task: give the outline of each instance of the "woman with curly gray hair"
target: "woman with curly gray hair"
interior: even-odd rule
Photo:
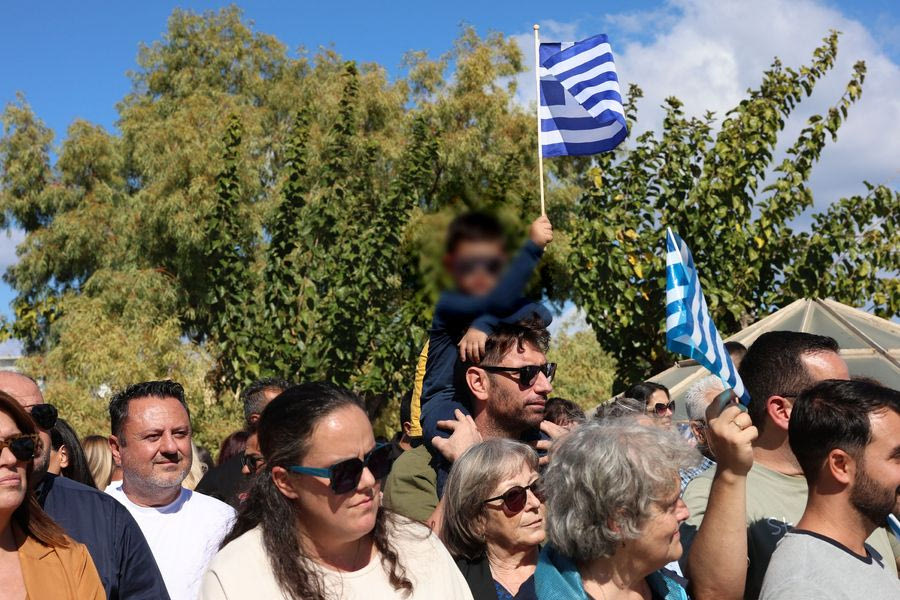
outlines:
[[[534,574],[538,558],[539,545],[544,541],[544,512],[541,493],[538,487],[538,456],[532,448],[520,442],[502,438],[495,438],[472,446],[455,461],[447,482],[443,498],[444,510],[441,537],[465,577],[475,600],[535,600]]]
[[[642,598],[657,600],[684,600],[688,597],[680,582],[659,570],[682,555],[679,526],[690,515],[680,496],[679,470],[699,463],[699,454],[672,431],[639,423],[635,418],[624,417],[585,424],[563,439],[554,449],[543,477],[546,499],[548,544],[541,553],[535,577],[538,600],[608,600]]]

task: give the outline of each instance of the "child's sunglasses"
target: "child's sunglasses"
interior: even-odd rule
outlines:
[[[353,458],[337,463],[327,468],[319,468],[299,466],[289,466],[285,468],[294,473],[309,475],[330,479],[330,487],[335,494],[343,494],[353,491],[358,485],[364,469],[368,468],[376,480],[382,479],[388,475],[391,467],[391,446],[387,444],[377,444],[363,459]]]
[[[529,489],[542,504],[544,500],[544,495],[540,487],[539,480],[527,486],[513,486],[501,495],[484,500],[485,504],[502,499],[502,505],[510,514],[517,514],[523,511],[527,503],[527,493]]]
[[[469,275],[477,271],[482,270],[491,275],[498,275],[502,270],[505,262],[500,258],[471,258],[469,259],[461,259],[454,262],[453,268],[456,273],[463,276]]]
[[[39,438],[37,434],[17,434],[0,441],[0,454],[3,449],[8,447],[14,456],[19,461],[29,461],[34,458],[40,446]]]

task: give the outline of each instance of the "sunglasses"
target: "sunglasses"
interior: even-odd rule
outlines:
[[[374,449],[365,455],[363,459],[353,458],[337,463],[327,468],[319,468],[299,466],[291,466],[285,467],[291,472],[330,479],[330,487],[335,494],[343,494],[353,491],[358,485],[364,469],[368,468],[374,478],[380,480],[387,476],[391,467],[391,446],[387,444],[377,444]]]
[[[0,440],[0,454],[3,449],[8,447],[14,456],[19,461],[29,461],[34,458],[40,446],[39,438],[37,434],[18,434],[11,436],[4,440]]]
[[[260,455],[255,455],[247,454],[242,452],[240,455],[240,461],[242,466],[248,468],[251,472],[256,472],[265,459]]]
[[[521,385],[528,386],[533,386],[537,380],[538,374],[543,373],[549,382],[553,382],[557,368],[557,363],[547,363],[542,365],[530,365],[519,367],[485,366],[480,367],[486,371],[493,373],[517,373],[517,379]]]
[[[481,258],[461,259],[454,262],[454,271],[459,275],[465,276],[480,270],[492,275],[498,275],[502,270],[504,266],[504,261],[500,258],[495,257],[491,258]]]
[[[58,411],[56,407],[50,404],[38,404],[25,407],[35,422],[41,429],[48,430],[52,428],[56,423],[58,419]]]
[[[667,404],[663,403],[658,403],[650,409],[655,415],[660,417],[665,416],[667,411],[671,411],[674,412],[675,406],[675,401],[671,401]]]
[[[527,502],[527,493],[529,489],[542,504],[544,501],[544,495],[540,488],[539,481],[537,481],[527,486],[515,486],[498,496],[485,500],[484,504],[499,500],[502,500],[502,506],[509,512],[513,514],[517,514],[523,511]]]

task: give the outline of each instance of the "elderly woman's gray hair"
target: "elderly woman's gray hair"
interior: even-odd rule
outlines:
[[[584,424],[566,437],[552,449],[550,462],[543,475],[548,540],[559,552],[577,562],[612,556],[621,541],[638,537],[656,502],[667,500],[679,490],[679,470],[699,464],[699,453],[671,430],[640,424],[636,418],[623,417]]]
[[[725,388],[720,377],[713,375],[708,375],[697,381],[689,388],[685,395],[685,405],[688,419],[694,421],[705,421],[705,416],[707,408],[710,402],[709,397],[710,392],[721,393]]]
[[[482,521],[484,514],[484,501],[492,495],[496,488],[503,480],[519,473],[525,466],[536,472],[538,468],[538,455],[532,448],[520,442],[497,437],[470,447],[454,462],[446,484],[443,497],[444,511],[441,538],[452,556],[475,560],[485,553],[486,543],[482,531]]]
[[[623,396],[615,398],[604,404],[599,406],[594,414],[594,418],[599,420],[629,416],[637,416],[646,414],[646,404],[642,401],[632,398]]]

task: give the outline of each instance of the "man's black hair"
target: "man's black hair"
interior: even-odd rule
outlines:
[[[724,343],[724,348],[731,358],[734,365],[738,367],[746,355],[748,350],[742,343],[735,341],[729,341]]]
[[[498,366],[508,352],[514,347],[521,348],[527,343],[532,345],[541,352],[546,354],[549,348],[550,340],[550,335],[543,321],[538,318],[533,318],[514,323],[500,323],[494,327],[493,333],[489,335],[485,343],[485,351],[480,364]]]
[[[253,414],[261,414],[265,406],[265,391],[276,390],[280,393],[291,387],[291,384],[284,379],[271,377],[260,379],[247,386],[241,393],[241,397],[245,420],[245,428],[249,429],[250,423],[250,416]]]
[[[446,240],[446,250],[448,254],[454,252],[459,244],[463,242],[473,242],[483,241],[504,243],[505,239],[503,228],[499,221],[493,216],[486,213],[476,212],[469,212],[456,217],[451,223],[448,228]]]
[[[828,380],[818,384],[802,393],[793,406],[789,427],[789,442],[809,484],[815,483],[830,452],[835,449],[842,449],[859,461],[865,446],[871,442],[870,416],[874,413],[890,410],[900,413],[900,391],[895,390],[865,381]]]
[[[766,405],[768,398],[778,395],[795,397],[815,384],[808,373],[802,360],[803,356],[830,352],[839,353],[839,345],[833,338],[803,332],[783,331],[773,331],[762,334],[750,347],[739,368],[741,379],[751,398],[748,411],[754,425],[762,431],[766,422]]]
[[[124,423],[128,415],[128,408],[131,400],[148,397],[161,398],[175,398],[180,402],[187,412],[190,419],[190,410],[185,400],[184,391],[182,384],[169,380],[151,381],[134,384],[115,394],[110,401],[109,410],[112,435],[119,437]]]

